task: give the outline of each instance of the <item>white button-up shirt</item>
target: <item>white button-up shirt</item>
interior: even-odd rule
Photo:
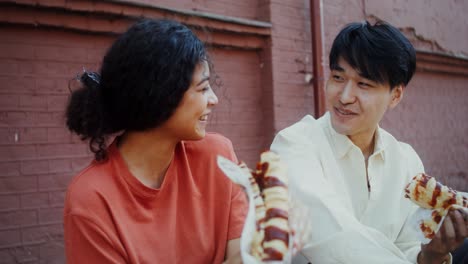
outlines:
[[[346,136],[337,133],[331,126],[329,114],[325,114],[321,119],[317,120],[308,115],[299,122],[281,131],[274,139],[271,149],[279,154],[288,165],[290,192],[309,209],[311,229],[310,236],[302,252],[313,264],[330,263],[415,263],[420,249],[420,244],[411,228],[404,223],[417,207],[404,197],[404,187],[416,174],[424,171],[421,160],[411,146],[398,141],[385,130],[377,128],[374,152],[369,158],[367,169],[370,187],[369,192],[367,181],[365,159],[360,149]]]

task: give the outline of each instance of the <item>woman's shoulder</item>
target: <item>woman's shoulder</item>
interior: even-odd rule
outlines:
[[[65,205],[66,209],[78,208],[85,209],[89,206],[96,205],[96,203],[100,198],[100,194],[103,190],[111,188],[113,180],[112,179],[112,170],[109,162],[98,162],[94,161],[73,178],[67,189]]]
[[[229,153],[233,152],[233,145],[231,141],[226,137],[218,133],[209,132],[203,139],[196,141],[186,141],[184,142],[187,149],[193,151],[204,153],[208,153],[219,154]]]

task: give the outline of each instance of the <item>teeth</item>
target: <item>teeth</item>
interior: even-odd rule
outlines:
[[[207,121],[208,117],[208,115],[205,115],[201,117],[200,118],[199,120],[203,121]]]

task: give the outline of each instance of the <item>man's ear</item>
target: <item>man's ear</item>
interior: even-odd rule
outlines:
[[[391,92],[391,100],[389,106],[390,109],[394,108],[402,99],[403,97],[405,86],[403,85],[397,85]]]

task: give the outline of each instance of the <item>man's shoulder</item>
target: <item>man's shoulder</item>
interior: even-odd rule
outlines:
[[[308,138],[310,133],[312,133],[322,128],[320,126],[317,119],[316,121],[312,116],[308,115],[306,115],[299,121],[290,126],[283,129],[276,135],[280,136],[285,137],[292,139],[301,139]]]
[[[413,147],[409,144],[405,142],[397,140],[393,135],[381,128],[380,131],[382,138],[385,142],[386,146],[386,151],[395,162],[407,164],[405,166],[411,170],[413,174],[415,173],[424,172],[424,167],[421,160],[419,156]]]
[[[397,139],[391,134],[389,132],[382,128],[381,127],[379,131],[383,141],[385,142],[386,147],[393,151],[397,151],[404,155],[417,155],[417,154],[411,145],[405,142],[401,141]]]
[[[324,144],[327,140],[319,120],[315,120],[311,115],[307,115],[298,122],[280,131],[275,137],[271,146],[271,149],[279,153],[284,152],[305,153],[312,153],[324,148]]]

